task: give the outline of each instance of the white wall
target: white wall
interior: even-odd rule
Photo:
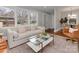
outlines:
[[[44,22],[46,29],[51,28],[53,28],[53,24],[52,26],[53,20],[52,22],[53,19],[51,18],[53,18],[51,14],[46,14],[46,19],[44,19],[45,24]]]
[[[51,15],[47,14],[48,13],[38,12],[38,25],[41,26],[45,26],[46,28],[46,29],[51,27],[51,25],[49,24],[53,24],[49,22],[51,22],[52,18],[51,19]]]
[[[38,14],[38,25],[41,26],[45,26],[47,28],[54,28],[55,30],[56,31],[60,29],[61,29],[60,19],[66,17],[67,17],[68,14],[71,13],[71,11],[69,11],[61,12],[56,9],[54,10],[54,14],[50,15],[44,12],[38,11],[37,10]],[[79,11],[79,10],[76,10],[72,11],[72,13],[77,15],[77,19],[78,21],[77,21],[79,25]],[[14,9],[18,7],[11,7],[9,8],[14,8]],[[46,15],[46,18],[43,17]],[[33,11],[34,11],[34,10],[33,9]]]
[[[51,23],[52,21],[51,28],[55,29],[54,28],[54,14],[52,14],[51,16],[52,18],[52,20]]]
[[[61,29],[60,18],[61,20],[61,12],[56,9],[54,9],[54,30],[55,32]]]
[[[53,20],[53,15],[52,14],[48,14],[44,12],[38,11],[38,24],[39,26],[43,26],[47,29],[50,28],[54,28],[53,24],[52,26]]]
[[[64,18],[62,17],[67,17],[69,16],[67,15],[72,13],[71,12],[73,13],[71,14],[75,14],[77,15],[77,24],[79,24],[79,10],[75,10],[71,11],[66,11],[61,13],[61,17]]]
[[[54,26],[52,24],[53,21],[51,20],[53,20],[52,17],[53,19],[52,15],[48,14],[44,12],[38,11],[33,9],[33,11],[39,12],[38,13],[38,25],[41,26],[45,26],[47,30],[47,28],[53,28]],[[17,10],[15,9],[19,10],[17,9],[21,7],[14,7],[10,6],[9,8],[11,8],[15,10]],[[44,17],[46,14],[46,18]],[[23,9],[23,8],[22,7],[22,9]],[[24,7],[24,9],[25,9],[25,8]],[[26,10],[27,10],[27,9],[26,8]],[[31,10],[32,12],[32,9]],[[17,21],[16,20],[16,22],[17,22]]]
[[[54,26],[55,32],[61,29],[61,24],[59,22],[61,18],[68,17],[68,14],[71,14],[72,11],[72,14],[76,14],[77,16],[77,24],[79,24],[79,10],[75,10],[67,11],[59,11],[55,9],[54,12]]]
[[[44,13],[42,12],[38,12],[38,25],[40,26],[44,26]]]

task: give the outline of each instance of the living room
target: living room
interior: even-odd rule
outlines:
[[[27,42],[27,41],[26,37],[33,36],[37,34],[38,33],[45,32],[45,28],[53,28],[52,24],[52,17],[52,13],[48,12],[48,10],[44,10],[49,8],[47,8],[42,6],[41,8],[41,6],[39,7],[25,6],[3,6],[5,7],[0,7],[1,12],[0,15],[1,16],[0,19],[1,17],[0,24],[0,29],[1,43],[0,51],[3,52],[7,52],[5,51],[9,49],[5,49],[6,47],[11,49],[12,48],[13,48],[19,45]],[[46,18],[46,23],[44,22],[44,18],[45,20]],[[48,22],[49,22],[48,24],[45,24]],[[48,21],[49,20],[47,19],[51,20],[51,21]],[[20,34],[17,33],[18,31],[19,33]],[[27,31],[26,33],[24,32]],[[6,42],[7,39],[7,44]],[[51,22],[51,25],[50,23],[50,22]],[[21,34],[23,35],[20,35]]]
[[[70,15],[74,14],[78,16],[78,13],[79,7],[65,6],[3,6],[5,7],[0,7],[0,19],[1,17],[0,22],[0,39],[2,44],[0,44],[2,47],[0,48],[1,52],[12,53],[32,53],[36,52],[49,53],[77,53],[78,51],[78,47],[77,43],[72,43],[71,40],[66,41],[66,39],[70,39],[72,37],[68,37],[67,34],[65,37],[60,34],[58,34],[58,32],[59,30],[61,34],[64,31],[62,29],[62,32],[60,30],[67,26],[64,26],[64,22],[62,25],[60,22],[61,18],[69,17],[68,16],[69,13]],[[77,19],[79,18],[77,16],[76,20],[76,24],[74,25],[78,25],[78,21],[79,22]],[[40,38],[41,40],[42,41],[35,39]],[[69,20],[66,24],[69,24]],[[45,39],[46,40],[43,40],[41,39]],[[34,43],[35,40],[37,41]],[[58,40],[59,38],[59,42]],[[57,34],[54,34],[55,33]]]

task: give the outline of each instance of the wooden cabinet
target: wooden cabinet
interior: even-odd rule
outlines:
[[[0,53],[4,52],[5,49],[7,49],[7,43],[5,39],[3,38],[1,39],[0,40]]]

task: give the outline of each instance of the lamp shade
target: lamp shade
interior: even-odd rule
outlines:
[[[3,27],[3,22],[0,22],[0,28]]]

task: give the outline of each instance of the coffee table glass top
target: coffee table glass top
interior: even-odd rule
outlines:
[[[29,38],[29,40],[30,42],[36,45],[39,45],[45,41],[49,39],[50,36],[46,37],[48,36],[44,37],[46,36],[43,36],[36,35]]]
[[[41,49],[42,49],[51,42],[54,42],[53,35],[51,35],[47,33],[48,34],[40,34],[29,37],[28,40],[29,40],[26,44],[36,52],[41,51]]]

